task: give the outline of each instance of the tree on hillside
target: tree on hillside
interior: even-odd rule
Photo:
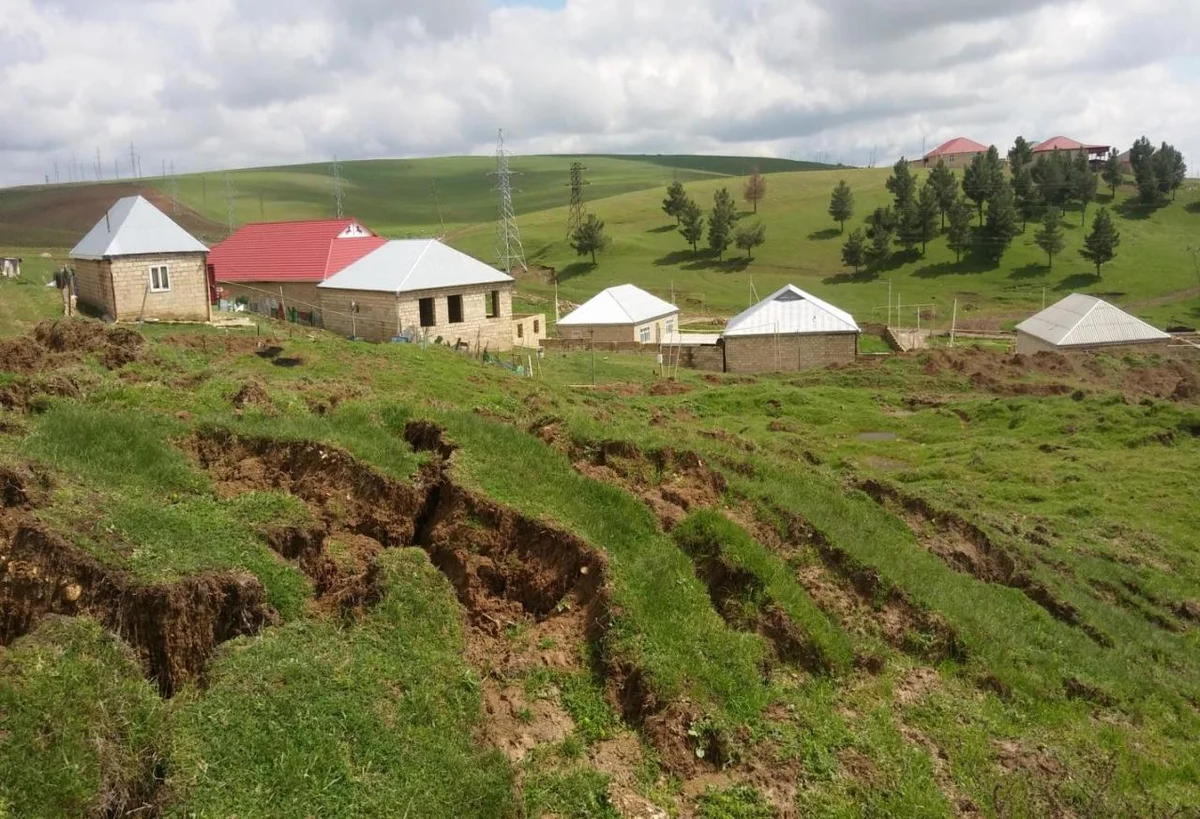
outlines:
[[[972,208],[963,198],[958,197],[948,211],[948,223],[947,237],[948,247],[956,253],[956,262],[960,262],[962,253],[971,247],[971,221],[973,216]]]
[[[1030,165],[1022,163],[1012,166],[1012,176],[1011,181],[1016,207],[1022,219],[1022,232],[1035,209],[1039,197],[1036,195],[1037,189],[1034,184]]]
[[[920,190],[915,208],[916,220],[914,233],[922,244],[922,256],[926,253],[927,243],[937,235],[938,225],[939,204],[937,194],[931,183],[927,180]]]
[[[667,195],[662,204],[662,210],[669,216],[676,218],[677,226],[680,224],[680,220],[685,203],[689,201],[682,184],[676,180],[671,183],[667,189]]]
[[[915,202],[916,194],[916,181],[906,158],[902,157],[893,165],[893,172],[886,182],[886,189],[893,193],[896,211],[900,211],[909,204]]]
[[[1013,146],[1009,151],[1007,155],[1011,169],[1021,166],[1027,166],[1033,162],[1033,146],[1021,136],[1017,136]]]
[[[743,197],[745,201],[751,203],[754,213],[757,213],[757,206],[759,202],[765,198],[767,187],[767,182],[756,166],[751,169],[751,174],[744,184]]]
[[[1041,229],[1034,235],[1034,242],[1048,255],[1048,269],[1052,269],[1053,257],[1062,251],[1065,245],[1061,211],[1054,207],[1048,207],[1044,215]]]
[[[697,246],[703,237],[704,225],[703,215],[700,207],[689,197],[685,201],[679,214],[680,224],[679,230],[682,235],[691,246],[693,253],[697,253]]]
[[[1139,198],[1145,204],[1156,204],[1159,199],[1159,188],[1155,172],[1155,164],[1152,158],[1155,152],[1153,147],[1147,138],[1143,136],[1134,143],[1130,152],[1130,159],[1135,181],[1139,191]]]
[[[1070,165],[1069,158],[1065,152],[1056,150],[1048,154],[1041,155],[1032,167],[1032,176],[1040,192],[1041,199],[1048,205],[1063,208],[1070,199]]]
[[[738,218],[733,199],[726,188],[722,188],[715,192],[713,209],[709,216],[708,223],[708,241],[710,249],[717,252],[719,258],[723,258],[723,254],[733,240],[733,228]]]
[[[1156,182],[1158,186],[1160,195],[1164,198],[1169,193],[1173,202],[1176,192],[1186,179],[1186,166],[1182,154],[1170,144],[1164,142],[1152,158]]]
[[[891,256],[893,241],[899,225],[896,213],[889,207],[882,207],[876,209],[867,219],[867,227],[866,234],[870,242],[867,251],[867,256],[871,264],[878,266],[884,264]]]
[[[941,230],[945,229],[946,216],[956,200],[958,195],[958,187],[955,175],[945,164],[944,160],[939,158],[926,183],[933,187],[936,196],[941,216]]]
[[[844,233],[844,222],[853,217],[854,207],[854,201],[852,191],[844,180],[839,180],[831,195],[831,200],[828,212],[831,217],[840,224],[840,231]]]
[[[747,251],[747,261],[752,260],[751,250],[765,243],[765,227],[760,221],[739,227],[736,232],[735,243],[738,248]]]
[[[988,255],[995,259],[1000,259],[1013,239],[1021,232],[1019,215],[1016,208],[1013,189],[1005,179],[996,189],[988,203],[984,236]]]
[[[1081,255],[1096,265],[1097,278],[1101,277],[1101,265],[1112,260],[1116,254],[1116,249],[1120,242],[1120,237],[1106,208],[1100,208],[1095,217],[1092,229],[1084,241],[1084,247],[1080,251]]]
[[[1109,152],[1101,175],[1105,183],[1109,186],[1112,197],[1115,198],[1115,193],[1117,188],[1124,184],[1124,175],[1118,151],[1113,147]]]
[[[861,229],[854,229],[843,246],[841,254],[843,263],[852,267],[857,275],[862,266],[867,262],[867,247],[865,238]]]
[[[593,265],[596,263],[596,252],[608,246],[609,240],[605,233],[605,223],[594,214],[588,214],[584,222],[579,225],[573,232],[571,238],[571,245],[576,251],[579,256],[590,254]]]
[[[993,180],[988,171],[983,154],[976,154],[964,172],[962,186],[965,196],[975,203],[978,212],[980,225],[983,225],[983,205],[991,197]]]
[[[920,219],[916,202],[911,201],[898,211],[895,238],[896,243],[910,253],[921,242],[920,233]]]
[[[1081,150],[1077,155],[1072,166],[1071,189],[1072,198],[1079,202],[1081,206],[1081,225],[1085,224],[1087,205],[1095,199],[1098,186],[1098,179],[1096,175],[1091,169],[1087,155]]]

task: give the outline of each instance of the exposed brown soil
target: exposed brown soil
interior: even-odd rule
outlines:
[[[483,730],[484,737],[490,744],[499,749],[513,762],[519,762],[532,750],[542,744],[560,742],[571,734],[575,726],[570,716],[554,700],[527,698],[520,685],[503,685],[494,678],[488,677],[483,681],[483,706],[486,719]]]
[[[75,318],[42,321],[26,336],[0,341],[0,370],[27,375],[48,371],[71,361],[77,361],[85,354],[99,354],[101,362],[110,370],[118,369],[140,357],[143,339],[140,334],[128,328],[110,328],[97,321]]]
[[[242,410],[249,406],[255,406],[270,410],[275,409],[272,400],[262,384],[255,380],[245,382],[232,397],[230,401],[235,409]]]
[[[955,571],[971,575],[982,581],[1007,586],[1021,591],[1057,620],[1080,629],[1099,645],[1112,646],[1111,639],[1083,619],[1079,610],[1069,602],[1057,598],[1049,588],[1031,576],[1029,562],[996,545],[987,534],[974,524],[951,512],[933,508],[922,498],[902,493],[893,486],[874,480],[865,480],[857,486],[879,504],[904,520],[920,545],[940,558]]]
[[[612,738],[598,743],[589,749],[588,759],[594,769],[610,777],[609,790],[610,801],[623,817],[630,819],[668,819],[668,813],[649,800],[637,793],[635,772],[644,766],[644,754],[635,734],[628,732],[623,732]]]
[[[918,667],[909,670],[897,683],[894,689],[894,696],[897,703],[902,706],[910,705],[920,701],[940,686],[940,678],[938,673],[935,669],[926,667]]]

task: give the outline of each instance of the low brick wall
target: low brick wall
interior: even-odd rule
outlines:
[[[854,363],[857,356],[857,334],[852,333],[787,335],[737,336],[724,338],[726,372],[786,372],[824,367],[829,365]]]
[[[207,321],[211,317],[206,267],[207,253],[187,253],[120,256],[102,260],[72,259],[76,272],[77,296],[80,301],[119,321],[136,320],[143,311],[146,319],[193,321]],[[169,289],[161,292],[147,292],[151,266],[167,266]]]
[[[701,371],[720,372],[725,372],[725,350],[723,344],[707,345],[682,345],[678,348],[679,362],[680,366]],[[673,356],[676,348],[672,347],[668,349]]]

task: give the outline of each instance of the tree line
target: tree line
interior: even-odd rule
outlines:
[[[765,225],[758,221],[738,227],[740,216],[731,193],[724,187],[714,192],[712,208],[706,219],[700,207],[687,193],[682,183],[675,181],[668,186],[662,209],[668,216],[674,217],[680,234],[697,255],[707,227],[707,244],[710,251],[715,252],[720,260],[731,244],[747,252],[747,260],[752,259],[753,249],[764,244],[766,236]],[[755,168],[746,180],[743,190],[743,199],[753,206],[753,212],[757,213],[758,203],[766,197],[767,181]]]
[[[1007,170],[995,146],[975,156],[959,180],[941,158],[919,186],[908,161],[902,156],[885,184],[894,201],[892,206],[877,208],[865,218],[865,227],[851,231],[842,248],[842,261],[857,273],[864,268],[877,270],[889,262],[897,246],[912,254],[919,244],[923,256],[928,242],[944,232],[958,263],[966,252],[974,250],[998,262],[1016,236],[1023,232],[1030,220],[1040,219],[1041,225],[1033,240],[1047,255],[1048,267],[1065,246],[1062,230],[1063,211],[1076,202],[1084,225],[1089,204],[1096,199],[1101,178],[1113,194],[1126,181],[1119,155],[1112,149],[1097,175],[1084,151],[1051,151],[1034,158],[1031,144],[1019,136],[1007,156]],[[1181,186],[1187,173],[1182,154],[1165,141],[1157,151],[1144,136],[1131,150],[1131,163],[1142,204],[1160,205]],[[1099,209],[1080,253],[1095,265],[1098,278],[1103,264],[1114,258],[1120,238],[1108,210]],[[828,211],[843,233],[854,212],[853,194],[843,179],[832,191]]]

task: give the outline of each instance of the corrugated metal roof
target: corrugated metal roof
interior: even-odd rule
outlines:
[[[1032,153],[1050,152],[1055,150],[1072,151],[1086,150],[1091,151],[1107,150],[1109,146],[1091,145],[1084,144],[1074,139],[1059,135],[1041,142],[1031,149]]]
[[[211,251],[208,261],[218,282],[318,282],[323,281],[384,244],[387,240],[377,236],[353,219],[344,219],[257,223],[245,225]]]
[[[171,253],[205,252],[209,249],[143,197],[139,195],[119,199],[74,248],[70,253],[72,258],[93,259],[116,256]]]
[[[557,324],[568,326],[612,325],[638,324],[678,312],[679,308],[631,284],[625,284],[603,290],[560,320]]]
[[[935,158],[941,156],[972,153],[986,153],[989,148],[973,140],[963,137],[958,137],[944,143],[926,154],[924,158]]]
[[[789,284],[740,314],[729,320],[723,333],[725,337],[782,334],[820,333],[856,333],[861,331],[851,314]]]
[[[319,288],[399,293],[447,287],[454,287],[511,282],[512,278],[473,257],[449,247],[434,239],[421,240],[397,240],[389,241],[320,284]]]
[[[1072,294],[1017,325],[1016,329],[1054,345],[1062,347],[1133,343],[1170,339],[1169,335],[1101,299],[1086,294]]]

